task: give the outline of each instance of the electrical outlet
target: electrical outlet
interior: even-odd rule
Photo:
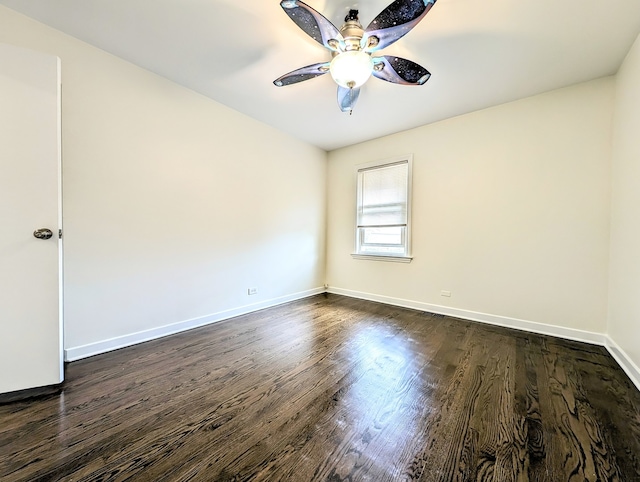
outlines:
[[[252,288],[248,288],[248,295],[255,295],[259,292],[258,291],[257,287],[250,287]]]
[[[441,292],[441,296],[447,297],[451,297],[451,291],[442,290]]]

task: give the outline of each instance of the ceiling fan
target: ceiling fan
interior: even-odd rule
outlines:
[[[423,67],[412,61],[394,56],[372,56],[371,54],[384,48],[403,37],[425,17],[437,0],[395,0],[389,5],[363,30],[358,18],[358,10],[350,10],[342,27],[338,29],[328,19],[308,5],[298,0],[282,0],[280,5],[290,18],[306,33],[316,41],[331,51],[332,60],[306,66],[288,73],[275,80],[274,84],[279,87],[293,84],[317,77],[330,72],[334,80],[338,85],[338,104],[342,111],[351,113],[359,96],[360,88],[371,76],[390,82],[405,85],[423,85],[432,75]]]

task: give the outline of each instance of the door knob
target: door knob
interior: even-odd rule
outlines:
[[[45,239],[43,240],[50,239],[53,235],[53,234],[51,230],[47,228],[42,228],[35,230],[33,233],[34,237],[38,238],[39,239]]]

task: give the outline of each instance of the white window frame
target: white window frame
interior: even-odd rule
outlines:
[[[384,160],[366,163],[355,166],[356,202],[354,225],[354,251],[351,257],[358,259],[409,263],[413,258],[411,254],[411,214],[413,154],[408,154]],[[363,232],[362,228],[358,226],[358,211],[360,208],[361,197],[359,175],[360,172],[384,167],[402,163],[408,163],[407,188],[407,220],[404,230],[404,237],[403,242],[405,249],[404,254],[395,254],[363,252],[361,250]]]

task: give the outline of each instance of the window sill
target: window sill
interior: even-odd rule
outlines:
[[[404,263],[410,263],[413,258],[406,256],[395,256],[373,255],[365,254],[351,253],[352,258],[357,259],[377,261],[395,262]]]

